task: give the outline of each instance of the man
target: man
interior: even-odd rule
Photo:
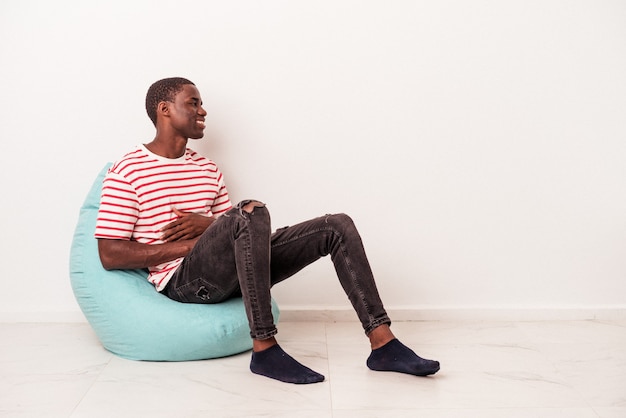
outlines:
[[[95,235],[102,264],[107,269],[149,268],[149,281],[168,298],[187,303],[217,303],[233,297],[243,297],[253,345],[251,372],[286,382],[301,384],[324,381],[324,376],[302,365],[281,349],[275,337],[277,333],[271,311],[270,288],[323,256],[330,255],[339,279],[357,314],[373,350],[366,363],[371,370],[393,371],[421,376],[433,374],[440,370],[438,361],[422,359],[396,339],[389,327],[391,322],[383,306],[357,229],[347,214],[328,215],[271,232],[269,211],[264,204],[255,200],[246,200],[232,207],[221,171],[213,162],[187,148],[188,139],[201,139],[204,134],[206,115],[198,89],[191,81],[181,78],[168,78],[156,82],[149,88],[146,99],[146,110],[156,128],[156,135],[152,141],[133,150],[112,166],[105,179]]]

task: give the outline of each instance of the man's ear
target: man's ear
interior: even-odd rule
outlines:
[[[158,103],[157,108],[157,114],[160,114],[167,117],[169,114],[169,103],[165,101],[162,101]]]

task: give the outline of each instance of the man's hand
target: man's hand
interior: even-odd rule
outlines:
[[[170,242],[182,240],[190,240],[198,237],[215,221],[215,217],[209,217],[191,212],[183,212],[175,208],[173,208],[174,213],[179,217],[161,229],[163,233],[162,240],[166,242]]]

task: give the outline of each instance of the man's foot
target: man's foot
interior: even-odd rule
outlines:
[[[420,376],[427,376],[435,373],[440,370],[440,365],[438,361],[424,359],[420,357],[409,348],[404,345],[397,339],[393,339],[382,347],[373,350],[367,361],[367,365],[371,370],[382,371],[392,371]]]
[[[301,364],[284,351],[278,344],[262,351],[252,353],[252,357],[250,369],[253,373],[261,375],[288,383],[301,384],[307,384],[320,382],[324,381],[325,377]]]

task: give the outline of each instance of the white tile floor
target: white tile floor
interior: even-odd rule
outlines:
[[[281,322],[279,334],[281,345],[303,363],[326,375],[326,382],[303,386],[284,384],[248,372],[249,353],[214,360],[178,363],[137,362],[121,359],[104,350],[87,324],[0,324],[0,417],[114,417],[290,417],[333,418],[406,417],[532,417],[603,418],[626,417],[626,321],[467,322],[434,321],[430,322],[397,322],[393,326],[396,335],[422,355],[440,360],[443,368],[436,376],[425,378],[369,371],[364,365],[369,349],[357,323]]]

